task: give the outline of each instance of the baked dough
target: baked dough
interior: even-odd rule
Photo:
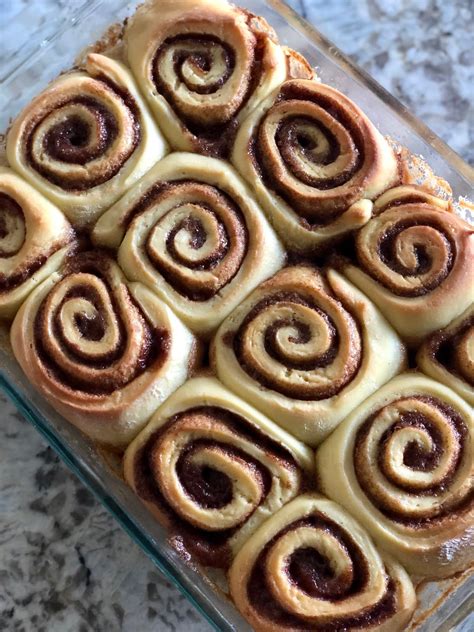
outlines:
[[[167,156],[153,168],[98,221],[92,234],[95,243],[118,249],[118,261],[129,278],[143,282],[168,304],[193,331],[208,337],[222,321],[259,283],[272,275],[285,263],[285,252],[265,217],[245,184],[229,164],[221,160],[185,153],[174,153]]]
[[[464,398],[470,405],[474,407],[474,303],[468,309],[443,330],[434,333],[424,341],[417,354],[417,364],[424,373],[451,388]]]
[[[76,243],[74,233],[69,223],[60,211],[25,181],[10,169],[5,167],[0,167],[0,319],[11,319],[23,301],[34,288],[58,268],[73,249]]]
[[[317,451],[317,470],[321,491],[342,505],[363,524],[378,544],[393,555],[413,574],[436,578],[446,577],[469,566],[474,559],[473,522],[474,518],[473,487],[474,476],[473,409],[448,388],[420,374],[407,373],[393,379],[358,407],[336,430]]]
[[[283,505],[297,495],[314,476],[314,457],[312,451],[229,391],[213,377],[199,377],[189,381],[174,393],[156,413],[146,427],[127,449],[124,460],[124,472],[127,481],[158,519],[171,527],[175,538],[181,538],[185,549],[194,553],[193,558],[208,566],[226,567],[235,553],[255,529]]]
[[[432,332],[444,327],[471,304],[474,296],[474,276],[472,266],[474,258],[474,232],[471,226],[453,213],[445,211],[439,203],[414,202],[397,204],[395,199],[391,207],[381,213],[360,230],[356,238],[356,249],[357,265],[350,263],[342,267],[346,276],[377,305],[401,336],[411,345],[415,345]]]
[[[37,287],[19,309],[11,329],[11,343],[16,358],[32,384],[60,414],[96,441],[118,448],[126,446],[145,424],[160,403],[185,381],[196,360],[196,343],[192,335],[168,307],[144,286],[138,283],[128,283],[117,264],[106,254],[96,251],[79,254]]]
[[[396,334],[369,300],[336,271],[330,269],[325,273],[311,266],[300,265],[286,268],[258,287],[223,323],[216,334],[211,350],[211,361],[220,379],[230,388],[301,440],[313,446],[324,440],[355,406],[401,370],[405,362],[405,350]]]
[[[10,166],[24,177],[40,192],[57,205],[74,225],[82,229],[88,227],[159,159],[166,153],[166,144],[136,86],[129,70],[121,63],[103,55],[90,53],[87,57],[84,68],[64,74],[55,80],[22,111],[13,123],[7,137],[7,156]]]
[[[364,114],[351,100],[334,88],[311,80],[300,79],[287,81],[251,112],[238,131],[231,157],[233,164],[250,184],[263,208],[279,235],[290,250],[306,253],[324,250],[335,241],[367,223],[372,214],[372,200],[399,180],[397,162],[394,152],[380,133]]]
[[[143,4],[129,21],[126,29],[125,40],[129,63],[156,117],[171,146],[178,151],[193,151],[213,156],[227,156],[237,126],[252,111],[254,107],[285,79],[292,76],[313,76],[313,72],[304,58],[293,51],[279,46],[274,32],[264,19],[221,0],[161,0]]]
[[[416,607],[416,596],[411,580],[403,568],[388,555],[379,553],[368,535],[356,521],[339,505],[317,494],[306,494],[292,501],[279,511],[254,533],[236,556],[229,573],[231,594],[237,607],[257,632],[309,630],[372,630],[391,632],[404,630]]]

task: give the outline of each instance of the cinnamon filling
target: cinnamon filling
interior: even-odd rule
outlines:
[[[295,82],[283,85],[273,105],[264,116],[249,146],[249,156],[267,187],[282,197],[301,218],[303,225],[310,229],[329,224],[359,198],[361,186],[367,176],[363,171],[366,154],[365,146],[371,139],[364,139],[359,120],[355,120],[336,100],[328,95],[321,94]],[[275,159],[265,140],[267,121],[279,104],[294,100],[296,106],[301,102],[309,102],[315,106],[314,117],[286,116],[281,120],[274,137],[277,148],[289,173],[306,187],[314,187],[313,193],[297,189],[275,177]],[[309,163],[324,166],[334,163],[341,154],[341,146],[337,134],[316,118],[318,108],[322,109],[346,130],[351,139],[351,158],[342,170],[330,176],[318,178],[305,170],[304,166],[295,156],[301,153]],[[319,191],[328,191],[348,185],[342,192],[327,201],[318,196]],[[320,146],[315,142],[315,138],[307,132],[308,128],[318,132],[325,140]]]
[[[195,557],[200,564],[226,568],[231,561],[228,541],[243,523],[238,521],[233,527],[219,531],[208,531],[191,524],[177,514],[166,498],[154,474],[154,454],[158,442],[182,420],[191,417],[202,419],[203,423],[223,423],[229,430],[229,436],[241,436],[264,449],[267,455],[279,462],[283,467],[291,469],[300,469],[293,457],[285,448],[261,432],[242,417],[229,411],[214,406],[202,406],[179,413],[170,419],[161,428],[157,430],[137,452],[134,459],[134,484],[137,494],[144,500],[155,505],[167,518],[172,526],[175,540]],[[197,504],[206,508],[222,508],[231,502],[233,491],[232,482],[228,475],[206,465],[197,465],[193,460],[193,455],[209,446],[228,456],[229,460],[237,459],[249,464],[254,473],[254,477],[262,488],[262,501],[266,498],[272,486],[272,475],[266,466],[230,443],[201,438],[189,441],[178,460],[176,470],[171,474],[177,476],[187,495]],[[305,486],[306,482],[302,481],[301,488]]]
[[[228,82],[235,70],[236,60],[235,51],[225,42],[211,34],[189,32],[166,39],[157,49],[151,63],[151,74],[154,85],[178,115],[183,127],[192,137],[193,144],[198,152],[209,156],[224,157],[228,155],[232,147],[238,126],[237,116],[245,106],[259,84],[264,70],[263,63],[268,32],[252,28],[253,14],[245,11],[248,26],[254,38],[252,60],[246,80],[246,89],[242,94],[236,95],[235,104],[226,104],[222,106],[229,109],[229,115],[224,122],[220,123],[210,120],[204,106],[202,115],[198,114],[192,115],[179,103],[173,88],[164,81],[159,71],[163,57],[169,47],[177,45],[177,49],[173,56],[173,73],[187,89],[198,94],[214,94]],[[212,56],[220,52],[225,71],[211,83],[202,85],[190,84],[181,70],[184,63],[194,66],[203,73],[208,73],[212,66]],[[179,51],[179,44],[185,45],[185,50]],[[203,52],[204,47],[207,51]]]
[[[79,345],[81,340],[96,342],[102,340],[106,333],[105,319],[102,314],[104,307],[102,300],[94,288],[79,284],[72,287],[56,307],[54,315],[48,314],[49,304],[49,294],[43,301],[36,316],[34,326],[34,336],[35,348],[42,362],[58,382],[70,388],[99,396],[106,395],[124,387],[152,366],[157,368],[166,360],[169,350],[169,333],[162,329],[157,329],[152,326],[126,289],[125,294],[129,309],[125,315],[122,314],[107,276],[108,258],[100,253],[82,253],[69,263],[67,271],[63,278],[76,272],[88,273],[99,277],[108,290],[114,316],[119,332],[118,340],[114,348],[107,348],[103,353],[92,356]],[[83,299],[94,308],[94,316],[78,312],[73,316],[78,338],[78,344],[72,344],[63,331],[59,316],[63,308],[68,302],[75,299]],[[128,327],[124,321],[124,317],[140,324],[143,334],[140,350],[133,367],[121,366],[121,359],[127,347]],[[75,366],[85,368],[87,376],[87,368],[105,370],[117,365],[117,370],[101,376],[99,380],[92,377],[82,377],[72,370],[68,370],[52,350],[57,344],[60,349],[60,354]],[[51,334],[48,325],[49,318],[53,325]],[[51,335],[55,341],[48,342]]]
[[[12,197],[5,193],[0,192],[0,240],[5,240],[9,235],[11,230],[17,227],[25,227],[25,218],[21,207]],[[21,240],[16,240],[12,247],[8,248],[6,243],[0,245],[0,258],[8,258],[17,254],[21,248],[24,242],[24,233]]]
[[[136,216],[171,199],[176,199],[176,205],[164,214],[150,230],[144,245],[146,254],[153,266],[175,290],[192,301],[206,301],[210,299],[232,281],[239,271],[247,252],[249,237],[244,215],[229,195],[216,187],[200,182],[189,180],[175,180],[177,181],[158,183],[149,189],[124,218],[122,225],[126,228]],[[210,237],[207,233],[199,214],[195,214],[191,211],[170,230],[166,237],[165,252],[152,246],[155,229],[169,214],[178,211],[183,204],[193,204],[196,208],[196,213],[202,213],[211,218],[216,227],[216,236],[217,245],[206,257],[194,259],[183,256],[178,250],[175,242],[177,234],[183,231],[188,235],[187,243],[192,250],[199,250]],[[185,273],[190,270],[198,272],[216,270],[211,286],[197,274],[193,277]],[[203,198],[209,202],[201,202]]]
[[[326,351],[320,355],[297,360],[287,357],[275,340],[281,328],[292,327],[296,332],[296,336],[290,337],[289,342],[296,344],[304,344],[311,341],[311,333],[308,325],[296,318],[289,320],[277,319],[261,334],[264,338],[264,347],[267,354],[288,369],[311,371],[329,366],[337,357],[340,347],[340,338],[335,324],[329,316],[325,313],[310,299],[296,293],[286,292],[278,292],[260,301],[247,315],[237,331],[229,336],[227,342],[233,345],[234,352],[240,365],[254,381],[258,382],[268,389],[273,390],[291,398],[309,401],[315,401],[331,397],[336,394],[349,383],[356,376],[361,360],[361,353],[353,348],[353,355],[347,358],[342,375],[334,377],[331,384],[321,392],[320,386],[313,390],[310,384],[304,385],[299,382],[295,384],[278,382],[270,376],[263,373],[246,358],[243,352],[245,339],[254,320],[262,312],[273,306],[286,303],[303,305],[315,311],[326,324],[330,335],[330,344]],[[357,325],[353,324],[356,333]]]
[[[470,332],[474,327],[474,313],[462,323],[454,333],[448,335],[444,332],[440,332],[434,335],[429,342],[429,352],[434,361],[446,368],[450,373],[467,382],[470,386],[474,387],[474,376],[468,367],[463,366],[457,356],[457,351],[461,342],[465,336],[472,335]]]
[[[119,125],[115,117],[104,104],[94,98],[86,96],[75,96],[70,99],[66,98],[55,104],[55,109],[73,105],[83,105],[94,122],[94,131],[89,122],[78,115],[73,115],[51,126],[44,135],[42,150],[46,156],[52,160],[52,164],[40,162],[33,149],[33,143],[36,131],[52,112],[47,112],[40,118],[32,118],[24,133],[26,158],[33,168],[47,180],[67,191],[82,192],[106,182],[117,174],[136,149],[141,139],[140,113],[134,98],[129,92],[113,83],[106,77],[95,77],[96,81],[100,82],[119,99],[121,106],[132,120],[132,139],[127,151],[119,155],[107,155],[119,133]],[[85,167],[85,172],[79,177],[55,168],[55,162],[60,164],[81,165]],[[97,174],[86,173],[88,164],[101,158],[105,163]]]
[[[22,208],[11,196],[0,192],[0,259],[7,259],[15,257],[24,246],[26,234],[26,222]],[[35,274],[47,261],[51,256],[61,248],[72,241],[74,237],[72,231],[69,235],[53,243],[49,243],[42,253],[37,255],[34,259],[26,254],[23,260],[10,272],[0,273],[0,294],[12,291],[21,285]]]
[[[403,413],[383,434],[377,450],[377,467],[389,484],[408,493],[419,496],[434,496],[445,493],[454,479],[465,457],[466,443],[468,439],[468,429],[462,417],[450,406],[432,397],[419,396],[415,398],[440,411],[452,431],[455,445],[447,445],[440,431],[430,419],[417,411]],[[425,516],[416,516],[403,513],[403,506],[397,507],[380,493],[372,484],[374,473],[366,459],[365,450],[373,425],[381,411],[375,411],[357,431],[353,452],[355,472],[362,490],[376,508],[389,518],[414,528],[420,527],[427,528],[445,519],[451,519],[454,514],[464,513],[472,504],[474,497],[474,490],[453,501],[449,499],[427,512]],[[438,465],[445,450],[449,449],[454,450],[454,457],[447,472],[442,481],[421,488],[399,480],[394,480],[386,460],[386,446],[394,434],[406,428],[417,428],[429,436],[431,445],[429,449],[415,441],[407,443],[403,456],[403,465],[417,472],[433,472]],[[390,407],[404,400],[400,399],[386,405]]]
[[[383,598],[371,607],[362,611],[356,616],[342,618],[337,615],[338,603],[363,592],[368,580],[368,569],[364,553],[347,532],[329,518],[318,513],[314,513],[289,525],[268,542],[258,556],[253,566],[247,588],[247,597],[253,609],[266,619],[283,628],[332,632],[379,625],[396,611],[395,586],[393,580],[387,577],[387,586]],[[318,551],[308,547],[297,549],[288,561],[287,572],[287,580],[312,597],[326,600],[334,604],[334,619],[318,622],[318,612],[314,611],[314,617],[306,619],[288,611],[275,600],[267,581],[267,558],[272,548],[284,534],[302,527],[308,527],[331,534],[341,542],[355,569],[349,582],[344,575],[338,582],[328,562]]]
[[[421,242],[415,246],[414,254],[416,259],[416,266],[408,268],[401,263],[397,256],[396,238],[406,230],[414,226],[429,226],[437,230],[444,240],[447,257],[439,271],[431,276],[427,283],[407,289],[400,288],[393,284],[389,289],[399,296],[407,296],[411,297],[422,296],[436,288],[449,274],[453,266],[456,254],[456,247],[448,235],[443,232],[443,227],[434,221],[428,223],[423,217],[420,223],[415,218],[399,222],[388,230],[380,237],[378,245],[378,255],[385,265],[398,274],[403,276],[414,277],[426,274],[430,271],[433,263],[426,249],[426,245]],[[377,268],[372,272],[377,278]],[[361,266],[366,267],[362,261]],[[385,280],[384,285],[388,286]]]

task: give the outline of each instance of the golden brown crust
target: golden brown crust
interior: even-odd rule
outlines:
[[[83,228],[91,225],[94,220],[165,153],[166,145],[154,123],[128,69],[122,64],[103,55],[91,53],[87,56],[84,68],[63,74],[29,104],[14,121],[7,137],[7,155],[9,164],[62,210],[74,225]]]
[[[32,383],[63,416],[97,441],[119,447],[127,444],[143,426],[158,404],[187,378],[188,361],[193,352],[194,338],[172,312],[141,284],[129,284],[115,262],[106,254],[96,251],[81,253],[53,274],[34,291],[18,311],[11,329],[11,343],[16,358]]]
[[[208,338],[221,322],[258,283],[272,275],[284,264],[285,253],[273,231],[245,184],[231,166],[217,159],[178,152],[169,155],[153,168],[97,222],[92,234],[95,243],[111,247],[118,247],[118,261],[129,278],[143,282],[168,303],[191,329]]]
[[[356,254],[359,267],[349,263],[343,268],[349,279],[353,282],[374,301],[403,338],[414,345],[430,333],[445,326],[469,306],[474,295],[474,276],[472,272],[472,263],[474,256],[474,229],[457,216],[443,209],[444,201],[438,201],[436,206],[428,199],[408,203],[402,197],[399,206],[395,196],[388,207],[361,229],[356,238]],[[390,198],[390,192],[386,192],[385,197]]]
[[[335,239],[365,224],[371,216],[372,200],[398,181],[398,169],[394,152],[365,115],[353,102],[334,88],[309,80],[300,79],[286,82],[253,111],[241,126],[233,148],[232,161],[254,188],[259,200],[281,237],[290,249],[302,252],[320,250]]]
[[[414,610],[416,603],[415,591],[406,572],[388,556],[379,554],[368,536],[354,519],[335,503],[315,494],[299,496],[288,504],[257,530],[237,555],[229,574],[231,594],[238,608],[257,632],[316,630],[374,630],[392,632],[403,630]]]
[[[417,363],[423,372],[453,389],[466,400],[469,404],[474,405],[474,303],[468,309],[444,329],[434,333],[421,345],[417,355]]]
[[[409,204],[427,204],[441,210],[452,212],[452,201],[449,199],[443,199],[434,195],[426,187],[415,184],[405,184],[391,188],[378,197],[374,203],[373,214],[375,216],[391,208],[402,206]]]
[[[331,269],[326,275],[316,268],[301,265],[285,268],[256,289],[221,325],[213,342],[211,358],[220,379],[233,390],[248,400],[297,437],[311,445],[319,444],[350,411],[353,407],[401,370],[405,360],[404,348],[393,331],[370,302],[340,275]]]
[[[127,449],[124,461],[125,479],[156,517],[172,529],[174,538],[204,566],[226,567],[236,552],[256,527],[289,500],[297,495],[313,477],[313,453],[304,446],[227,390],[215,378],[201,377],[189,381],[168,399],[155,414],[147,426]]]
[[[76,243],[74,233],[70,225],[60,211],[25,181],[11,170],[0,166],[0,319],[12,319],[20,305],[34,288],[58,268],[72,251]]]
[[[472,408],[451,390],[421,374],[407,373],[392,380],[358,407],[317,451],[317,469],[322,491],[341,504],[362,522],[378,544],[395,556],[412,574],[430,577],[445,577],[470,566],[473,560],[472,523],[474,516],[474,433]]]
[[[312,76],[312,71],[304,58],[279,46],[274,32],[264,19],[222,1],[204,0],[167,1],[163,2],[148,2],[139,9],[127,25],[125,39],[129,62],[172,147],[181,151],[194,151],[215,156],[227,156],[235,132],[239,124],[258,102],[292,73]]]

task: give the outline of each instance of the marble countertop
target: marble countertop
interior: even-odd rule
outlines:
[[[68,470],[44,441],[0,394],[0,630],[24,632],[72,632],[105,631],[146,632],[150,630],[201,632],[212,629],[178,591],[162,578],[153,565],[84,487]],[[469,162],[474,162],[474,145],[472,137],[473,110],[471,104],[473,53],[468,29],[473,20],[471,0],[459,0],[449,3],[438,0],[294,0],[291,4],[405,104]],[[15,14],[15,6],[24,4],[25,0],[0,0],[0,15]],[[46,0],[61,5],[63,0]]]

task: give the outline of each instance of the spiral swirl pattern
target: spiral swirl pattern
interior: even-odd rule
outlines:
[[[175,534],[203,565],[226,566],[237,549],[264,518],[299,493],[311,471],[312,457],[309,450],[283,433],[270,422],[239,400],[212,378],[196,378],[181,388],[154,417],[148,426],[128,449],[125,458],[125,472],[127,480],[158,518],[171,525]]]
[[[414,184],[406,184],[391,188],[376,199],[373,210],[374,215],[378,215],[383,212],[392,208],[401,206],[417,204],[425,204],[446,211],[452,211],[452,206],[450,200],[440,198],[430,193],[427,189],[422,186]]]
[[[340,502],[362,520],[370,532],[413,573],[442,576],[468,565],[472,555],[469,550],[470,530],[474,513],[472,410],[450,390],[422,376],[406,374],[394,380],[357,409],[322,447],[318,457],[323,489],[331,497]],[[330,459],[333,464],[332,471],[325,471]]]
[[[469,306],[474,292],[474,278],[470,270],[474,249],[474,232],[470,226],[454,214],[446,212],[430,204],[412,203],[388,209],[372,220],[361,230],[356,239],[356,251],[360,270],[350,264],[345,270],[349,278],[374,301],[399,332],[411,342],[416,343],[425,335],[446,325]]]
[[[363,377],[370,373],[372,384],[376,381],[381,384],[395,374],[403,360],[403,350],[395,335],[368,303],[354,294],[354,289],[332,270],[326,279],[316,268],[296,266],[285,269],[257,289],[224,323],[219,330],[214,345],[213,357],[219,378],[305,442],[318,443],[340,420],[347,404],[353,407],[355,399],[368,395]],[[378,361],[376,348],[379,336],[385,336],[387,361],[383,367]],[[362,310],[365,319],[359,317]]]
[[[214,187],[202,183],[189,181],[181,181],[167,186],[155,196],[153,203],[155,212],[151,221],[157,220],[146,235],[141,234],[142,240],[138,246],[143,248],[152,266],[181,294],[194,301],[205,301],[214,296],[237,274],[246,252],[248,241],[247,227],[239,210],[227,196]]]
[[[121,266],[130,278],[143,281],[172,306],[191,328],[204,335],[209,334],[252,288],[261,280],[268,277],[283,264],[284,255],[283,250],[259,209],[232,168],[215,159],[176,152],[159,163],[141,180],[136,189],[122,199],[103,216],[94,229],[93,236],[97,243],[110,246],[120,245],[118,256]]]
[[[75,244],[74,235],[71,227],[59,210],[50,203],[11,170],[7,168],[0,168],[0,318],[12,318],[20,305],[32,289],[58,268]]]
[[[440,518],[465,503],[470,491],[469,486],[465,487],[462,494],[453,494],[453,483],[460,464],[465,463],[467,457],[463,453],[466,448],[467,428],[461,417],[439,400],[420,397],[411,397],[396,401],[381,410],[360,428],[354,447],[354,467],[359,484],[374,505],[391,518],[402,522],[415,520],[418,524]],[[443,502],[440,496],[449,488],[449,497],[445,497]]]
[[[282,292],[258,303],[247,316],[234,337],[234,350],[239,361],[247,373],[267,387],[289,397],[312,400],[324,399],[333,396],[352,380],[360,364],[361,350],[361,340],[355,321],[341,305],[328,298],[324,311],[314,302],[296,293]],[[284,374],[281,369],[282,365],[289,370]]]
[[[387,212],[377,221],[371,222],[357,239],[357,252],[359,260],[381,284],[392,292],[400,296],[414,297],[426,294],[441,284],[451,272],[456,254],[456,245],[449,224],[446,231],[443,225],[444,215],[430,212],[413,214],[412,209],[403,208],[392,212]]]
[[[107,255],[98,251],[80,253],[58,273],[40,286],[20,310],[13,324],[11,338],[15,355],[31,380],[65,416],[92,436],[111,443],[124,441],[121,432],[128,438],[136,434],[155,406],[186,377],[193,339],[182,325],[148,292],[142,288],[128,285],[116,263]],[[174,335],[183,334],[181,351],[175,350]],[[160,393],[157,385],[168,367],[169,373]],[[178,364],[175,356],[183,351]],[[108,418],[109,427],[102,422]]]
[[[104,394],[113,392],[131,382],[153,362],[156,356],[166,352],[167,336],[164,332],[154,332],[142,311],[136,306],[116,266],[111,260],[94,253],[87,253],[70,263],[68,273],[51,290],[42,303],[35,320],[35,345],[42,360],[57,376],[62,378],[72,389],[79,389],[89,393]]]
[[[180,151],[194,151],[215,156],[226,156],[240,121],[266,96],[292,73],[312,76],[312,71],[305,60],[277,46],[275,34],[264,19],[222,1],[196,0],[184,1],[178,3],[172,2],[149,3],[138,10],[127,27],[126,36],[129,62],[149,99],[158,119],[165,122],[163,127],[171,145]]]
[[[8,136],[7,151],[10,163],[65,212],[72,221],[81,227],[93,220],[164,153],[164,143],[146,111],[129,73],[122,65],[101,55],[90,54],[88,58],[85,70],[72,72],[59,78],[24,110],[16,120]]]
[[[260,201],[282,238],[291,249],[307,252],[317,249],[339,236],[366,223],[371,215],[372,205],[371,200],[397,181],[397,163],[392,150],[376,129],[353,102],[333,88],[309,80],[293,80],[284,83],[276,96],[272,94],[245,122],[240,129],[233,149],[232,160],[239,170],[255,188]]]
[[[289,503],[256,532],[238,554],[230,570],[231,593],[237,605],[257,631],[278,630],[350,630],[354,629],[401,630],[412,614],[416,601],[413,587],[407,575],[399,565],[379,555],[371,541],[357,523],[336,504],[318,495],[304,495]]]
[[[474,406],[474,305],[471,305],[468,309],[443,330],[436,332],[423,343],[417,355],[417,362],[421,369],[428,375],[445,384],[457,392],[470,404]]]

